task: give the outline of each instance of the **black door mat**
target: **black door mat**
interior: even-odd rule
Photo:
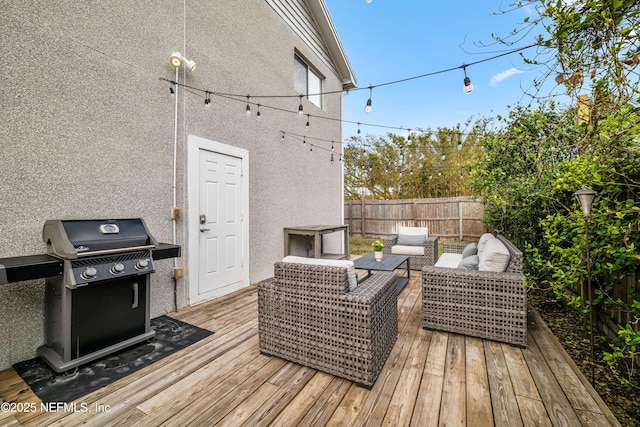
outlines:
[[[20,376],[43,402],[71,402],[79,398],[143,368],[199,341],[215,333],[166,316],[161,316],[151,320],[151,328],[156,331],[155,338],[150,342],[143,342],[121,351],[77,368],[77,371],[69,373],[56,373],[39,357],[12,365]]]

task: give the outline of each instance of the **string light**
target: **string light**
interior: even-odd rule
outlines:
[[[495,59],[521,51],[532,47],[539,46],[539,42],[530,45],[515,49],[487,58],[467,64],[452,68],[437,71],[407,78],[374,85],[364,88],[355,88],[350,90],[361,90],[370,89],[370,96],[367,102],[366,110],[371,111],[372,88],[376,87],[390,85],[447,72],[462,68],[465,74],[465,83],[469,82],[469,87],[465,86],[465,91],[474,88],[466,74],[466,67]],[[169,81],[172,85],[170,92],[175,94],[174,87],[179,85],[189,89],[205,92],[218,96],[236,100],[235,97],[246,97],[246,95],[238,95],[211,91],[193,87],[175,82],[164,78],[159,79]],[[302,101],[303,95],[297,95],[270,95],[258,96],[254,95],[253,97],[272,98],[287,98],[295,96],[299,96],[300,102],[298,108],[298,114],[303,116],[304,112]],[[394,126],[390,126],[358,122],[358,134],[360,134],[360,124],[373,127],[377,127],[391,129],[402,129]],[[322,119],[338,121],[344,123],[357,123],[355,122],[332,118],[317,116]],[[344,89],[335,91],[325,92],[321,95],[326,95],[336,93],[343,93]],[[284,109],[275,107],[262,106],[266,108],[272,108],[277,110],[288,111]]]
[[[205,94],[205,98],[204,103],[206,108],[210,108],[211,104],[211,101],[209,92],[207,91]]]
[[[374,87],[389,85],[404,82],[411,80],[442,73],[462,68],[465,75],[465,93],[470,93],[473,89],[470,79],[466,73],[466,67],[494,59],[540,45],[537,43],[512,50],[495,56],[457,67],[438,71],[403,79],[370,86],[365,88],[356,88],[352,90],[363,90],[368,88],[370,92],[365,109],[365,113],[370,113],[372,101],[372,91]],[[205,106],[210,107],[210,95],[215,95],[237,101],[242,100],[235,98],[246,97],[247,102],[246,107],[247,114],[251,114],[250,109],[250,95],[238,95],[214,92],[193,87],[163,78],[159,79],[167,81],[172,85],[169,88],[171,94],[175,96],[177,86],[182,86],[189,89],[205,93]],[[402,130],[402,127],[389,126],[369,123],[354,122],[330,117],[314,116],[321,119],[336,121],[342,123],[350,123],[357,124],[357,134],[361,135],[361,125],[382,128]],[[304,108],[302,102],[303,95],[298,94],[296,95],[275,95],[255,96],[253,97],[276,98],[287,98],[295,96],[299,97],[298,115],[304,115]],[[292,111],[277,107],[272,106],[262,105],[262,107],[269,108],[285,112],[292,112]],[[259,121],[261,115],[260,110],[261,104],[257,104],[257,112],[256,116]],[[322,93],[325,95],[336,93],[343,93],[344,89],[335,91]],[[307,126],[309,125],[311,114],[307,114]],[[285,141],[285,132],[282,131],[281,141]],[[461,149],[461,142],[459,134],[458,148]],[[411,137],[411,129],[409,129],[409,134],[407,139],[410,141]],[[445,157],[443,152],[442,158],[444,161]],[[343,162],[342,155],[339,162]],[[334,147],[332,143],[332,152]]]
[[[364,110],[366,114],[369,114],[371,111],[372,106],[371,108],[372,101],[371,96],[372,98],[372,91],[373,87],[371,86],[369,86],[370,92],[370,94],[366,104],[365,110]]]
[[[468,77],[466,73],[466,69],[467,65],[463,65],[462,67],[464,72],[465,77],[464,78],[464,87],[463,89],[465,94],[469,94],[472,93],[474,88],[469,77]]]
[[[310,125],[310,114],[307,114],[307,116],[306,129],[308,129]]]

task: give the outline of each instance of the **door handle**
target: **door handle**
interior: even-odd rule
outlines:
[[[211,230],[208,228],[200,228],[200,232],[204,232],[209,231]]]
[[[139,287],[138,283],[133,283],[132,286],[133,294],[132,309],[134,309],[138,308],[139,300]]]

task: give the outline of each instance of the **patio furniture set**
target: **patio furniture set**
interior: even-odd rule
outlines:
[[[385,239],[385,254],[382,261],[376,262],[371,254],[354,260],[334,260],[289,256],[274,264],[274,276],[258,284],[259,337],[260,352],[288,360],[348,379],[366,387],[373,386],[396,340],[398,332],[398,292],[410,278],[411,269],[421,269],[423,304],[423,328],[451,332],[499,341],[522,347],[526,346],[527,323],[525,277],[522,271],[523,255],[505,236],[484,234],[477,244],[446,243],[438,259],[438,237],[429,237],[426,229],[403,228],[395,237]],[[357,270],[366,270],[367,274],[358,281]],[[396,276],[395,270],[405,264],[401,277]]]

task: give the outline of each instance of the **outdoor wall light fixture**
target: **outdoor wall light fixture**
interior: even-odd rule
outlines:
[[[465,77],[464,78],[464,94],[468,94],[472,93],[474,88],[469,77],[466,74],[466,65],[462,66]]]
[[[583,214],[585,218],[585,250],[587,269],[587,290],[588,298],[583,298],[589,300],[589,313],[590,335],[591,359],[591,383],[594,384],[595,379],[594,366],[595,362],[594,345],[594,333],[593,304],[593,296],[591,278],[591,264],[589,246],[589,235],[588,220],[590,216],[592,206],[595,196],[595,192],[587,188],[583,188],[574,193],[575,197],[580,204],[583,210]]]
[[[170,61],[171,65],[177,68],[183,65],[191,72],[195,71],[196,67],[196,63],[193,61],[187,59],[178,52],[174,52],[170,57]]]

